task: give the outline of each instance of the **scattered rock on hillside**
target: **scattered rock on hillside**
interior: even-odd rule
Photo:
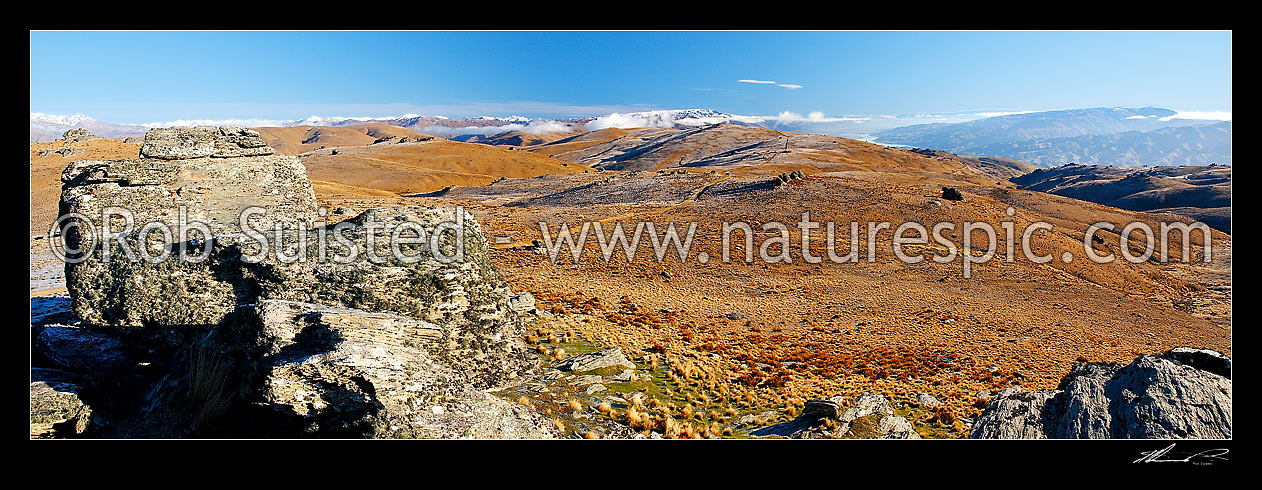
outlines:
[[[927,393],[918,393],[916,396],[916,400],[918,405],[925,408],[935,408],[942,405],[941,401],[932,395]]]
[[[64,143],[73,143],[97,139],[99,138],[87,130],[82,128],[74,128],[76,129],[71,129],[63,133],[62,139]]]
[[[81,148],[61,148],[53,150],[43,150],[38,153],[40,157],[49,157],[55,155],[66,158],[85,153],[85,151]]]
[[[951,187],[942,187],[942,193],[941,198],[943,199],[955,201],[963,201],[964,199],[962,195],[958,189]]]
[[[850,438],[873,439],[920,439],[912,424],[904,417],[895,415],[889,401],[882,395],[864,393],[855,400],[854,404],[843,411],[839,408],[844,404],[844,397],[839,396],[824,400],[813,400],[806,402],[802,414],[790,421],[760,428],[750,433],[755,436],[776,436],[794,438]]]
[[[574,356],[557,363],[554,367],[563,371],[586,372],[610,367],[619,366],[631,369],[635,369],[635,364],[626,358],[619,347]]]
[[[973,425],[971,438],[1231,438],[1231,395],[1230,358],[1210,350],[1179,348],[1162,354],[1141,356],[1128,365],[1092,363],[1078,365],[1062,379],[1058,389],[1029,393],[1018,387],[1005,389],[991,399],[986,409]]]

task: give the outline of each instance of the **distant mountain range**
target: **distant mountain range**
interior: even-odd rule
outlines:
[[[63,116],[31,113],[31,141],[42,142],[54,140],[67,130],[82,127],[102,136],[113,137],[141,136],[149,127],[213,125],[231,124],[252,127],[293,127],[297,126],[332,127],[382,123],[454,140],[509,144],[539,141],[538,135],[568,135],[608,128],[662,128],[685,129],[720,123],[756,126],[799,133],[838,136],[869,141],[875,131],[926,122],[959,122],[990,116],[989,112],[967,112],[936,114],[913,114],[874,116],[826,116],[821,113],[802,115],[788,112],[767,116],[746,116],[705,109],[677,109],[616,113],[599,116],[567,118],[530,118],[516,115],[503,117],[495,116],[462,117],[426,116],[414,114],[383,117],[337,117],[315,116],[294,120],[270,120],[250,119],[221,121],[203,120],[185,120],[156,123],[120,125],[101,122],[84,115]]]
[[[958,123],[913,125],[876,132],[877,143],[927,148],[962,154],[1006,157],[1045,167],[1074,163],[1122,166],[1231,164],[1231,122],[1181,118],[1177,112],[1167,109],[1147,107],[1143,108],[1099,108],[1012,114]]]
[[[1074,163],[1125,166],[1231,164],[1231,122],[1188,118],[1170,109],[1147,107],[1143,108],[1099,108],[1038,112],[1004,113],[972,112],[886,116],[855,116],[829,117],[817,112],[804,116],[788,112],[772,116],[745,116],[704,109],[660,110],[609,114],[601,116],[555,119],[508,116],[446,117],[411,114],[387,117],[335,117],[313,116],[299,120],[179,121],[164,123],[121,125],[101,122],[84,115],[63,116],[31,113],[31,141],[53,141],[68,129],[82,127],[100,136],[116,138],[141,135],[151,126],[236,124],[253,127],[336,127],[375,124],[394,126],[448,139],[498,145],[525,146],[541,144],[589,131],[613,128],[655,128],[690,129],[723,122],[807,134],[818,134],[870,141],[890,146],[939,150],[955,154],[1009,158],[1045,167]]]

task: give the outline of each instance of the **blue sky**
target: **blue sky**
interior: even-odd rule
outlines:
[[[31,112],[86,115],[111,123],[140,123],[186,119],[296,119],[308,116],[385,116],[409,113],[455,116],[518,114],[533,117],[564,117],[650,109],[707,108],[743,115],[821,112],[828,116],[1038,110],[1107,106],[1160,106],[1182,111],[1231,111],[1231,32],[31,32]]]

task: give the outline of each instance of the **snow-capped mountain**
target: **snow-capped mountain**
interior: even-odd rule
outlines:
[[[120,125],[101,122],[83,114],[67,115],[55,115],[31,112],[30,117],[30,137],[32,142],[42,142],[51,141],[61,137],[64,132],[71,129],[80,128],[86,129],[96,135],[111,138],[122,138],[143,135],[148,128],[140,125]]]

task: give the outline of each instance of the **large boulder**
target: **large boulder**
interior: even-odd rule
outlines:
[[[970,437],[977,438],[1231,438],[1231,394],[1230,359],[1214,351],[1197,349],[1179,348],[1159,355],[1143,355],[1128,365],[1092,363],[1078,365],[1062,379],[1058,389],[1029,393],[1018,387],[1005,389],[991,399],[985,410],[974,424]]]
[[[62,226],[67,245],[89,250],[67,265],[68,289],[79,324],[44,328],[41,345],[56,365],[88,366],[111,358],[86,354],[117,351],[104,345],[115,334],[130,351],[144,354],[144,373],[131,377],[126,392],[136,391],[136,399],[116,405],[137,407],[126,413],[110,413],[104,435],[126,437],[234,436],[397,437],[551,437],[556,427],[531,408],[487,394],[539,365],[520,338],[507,284],[491,262],[488,243],[475,218],[462,208],[405,207],[372,209],[335,225],[323,224],[302,165],[293,157],[265,156],[253,131],[228,127],[155,130],[147,134],[141,159],[71,164],[63,174],[62,213],[78,213],[99,230],[107,207],[126,207],[134,214],[135,229],[106,244],[90,244],[89,226]],[[168,224],[175,234],[204,222],[207,232],[171,242],[139,232],[147,221]],[[160,255],[165,249],[174,252],[164,260],[136,260],[124,253],[124,246]],[[244,226],[238,219],[250,207],[263,214]],[[182,260],[181,251],[206,260]]]
[[[124,326],[158,325],[163,326],[214,324],[231,312],[244,292],[227,280],[239,266],[228,257],[212,253],[208,261],[178,260],[180,250],[187,250],[190,257],[200,257],[202,247],[222,248],[240,240],[242,212],[257,207],[262,213],[249,219],[254,229],[307,229],[317,217],[314,193],[298,158],[286,156],[231,156],[235,150],[256,144],[248,135],[232,128],[155,129],[147,133],[141,159],[72,162],[63,173],[60,214],[78,217],[61,222],[64,242],[71,250],[85,250],[82,254],[70,254],[66,269],[67,286],[76,316],[90,323]],[[148,222],[165,224],[172,234],[167,241],[160,232],[149,232],[143,245],[153,258],[173,251],[173,259],[147,262],[141,254],[141,231]],[[103,228],[106,209],[125,210],[110,213],[108,236]],[[204,236],[195,223],[202,223],[214,238]],[[130,232],[125,226],[125,214],[133,217]],[[115,237],[106,246],[100,236]],[[252,146],[254,154],[271,153]]]

